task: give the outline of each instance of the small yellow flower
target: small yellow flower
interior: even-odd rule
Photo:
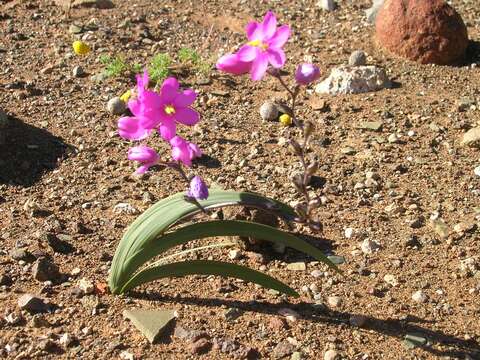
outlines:
[[[285,126],[290,126],[292,123],[292,119],[290,115],[286,114],[282,114],[279,119],[280,123]]]
[[[75,53],[75,54],[80,55],[84,55],[88,54],[91,50],[89,46],[85,43],[77,40],[73,42],[72,46]]]
[[[123,102],[127,103],[129,99],[130,98],[132,93],[131,90],[127,90],[123,95],[122,94],[120,98]]]

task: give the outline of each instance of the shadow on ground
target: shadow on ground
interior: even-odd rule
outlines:
[[[33,185],[40,179],[43,174],[56,168],[59,164],[73,148],[65,143],[59,138],[53,135],[47,131],[27,124],[14,116],[10,115],[7,122],[6,126],[0,130],[4,135],[4,142],[0,144],[0,184],[15,185],[26,187]]]
[[[480,61],[480,42],[474,40],[470,40],[467,48],[466,53],[465,59],[461,62],[460,66],[470,65],[475,63],[479,63]]]
[[[205,299],[185,297],[174,297],[157,293],[146,294],[138,292],[130,292],[131,297],[152,301],[167,302],[206,307],[228,307],[258,313],[277,315],[280,309],[287,308],[295,310],[303,321],[318,322],[335,326],[348,326],[355,330],[355,326],[351,325],[349,319],[357,314],[332,310],[321,306],[309,303],[294,304],[287,302],[277,304],[266,301],[241,301],[210,298]],[[374,331],[383,335],[396,338],[402,341],[407,334],[423,337],[428,340],[427,345],[418,347],[436,356],[458,358],[465,359],[467,355],[474,359],[480,359],[480,346],[474,339],[469,341],[446,334],[440,331],[434,331],[425,327],[432,322],[409,315],[406,320],[382,319],[367,316],[363,329]],[[439,349],[437,345],[442,345],[443,349]]]

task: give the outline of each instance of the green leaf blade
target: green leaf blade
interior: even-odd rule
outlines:
[[[110,289],[113,289],[124,283],[133,272],[128,266],[125,266],[125,260],[133,254],[139,252],[149,244],[157,239],[169,228],[184,218],[195,214],[200,211],[196,205],[186,201],[184,198],[184,193],[177,193],[156,203],[148,209],[133,222],[128,228],[118,246],[113,260],[109,280]],[[241,205],[253,207],[266,208],[278,214],[287,221],[292,220],[296,215],[294,210],[288,205],[264,196],[258,194],[246,192],[227,191],[218,189],[211,189],[209,198],[199,202],[205,209],[233,205]]]
[[[228,220],[219,220],[199,223],[188,225],[164,235],[155,241],[147,244],[143,247],[139,247],[135,253],[130,253],[130,256],[124,258],[124,267],[128,272],[128,276],[132,275],[139,267],[155,257],[176,246],[185,244],[193,240],[219,236],[230,236],[253,237],[274,243],[279,242],[286,246],[309,255],[317,260],[326,264],[334,270],[339,271],[337,267],[318,249],[307,242],[293,235],[269,226],[248,221]],[[123,284],[110,282],[111,289],[117,289]]]
[[[213,275],[225,277],[231,277],[254,283],[266,288],[272,289],[293,297],[299,297],[299,294],[291,288],[278,280],[255,270],[249,268],[234,264],[217,261],[194,260],[192,261],[178,262],[145,269],[138,273],[127,282],[123,287],[119,293],[123,293],[135,287],[148,282],[168,277],[182,277],[190,275]]]

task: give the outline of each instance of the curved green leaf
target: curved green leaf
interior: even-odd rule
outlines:
[[[193,260],[193,261],[178,262],[145,269],[138,273],[127,282],[122,288],[120,292],[123,293],[135,287],[148,282],[168,277],[181,277],[189,275],[215,275],[225,277],[232,277],[255,283],[263,287],[273,289],[294,297],[299,297],[297,292],[283,283],[269,276],[246,267],[234,264],[216,261]]]
[[[266,225],[247,221],[229,220],[204,222],[188,225],[171,232],[164,235],[156,241],[147,244],[143,247],[138,247],[137,252],[133,253],[123,259],[124,263],[122,264],[125,272],[125,277],[129,277],[136,272],[138,268],[153,258],[163,253],[172,247],[183,244],[193,240],[218,236],[229,236],[252,237],[271,242],[277,242],[311,256],[338,271],[338,269],[322,252],[307,242],[293,235]],[[115,292],[122,287],[123,282],[115,282],[110,278],[110,289]]]
[[[185,200],[184,193],[178,193],[156,203],[142,214],[130,225],[119,244],[113,259],[109,281],[110,288],[114,288],[120,284],[126,282],[129,276],[133,273],[126,264],[125,259],[147,247],[148,244],[157,239],[169,228],[185,217],[198,213],[201,210],[194,204]],[[207,209],[212,208],[233,205],[241,205],[266,209],[273,212],[287,220],[292,220],[296,215],[294,210],[290,206],[267,197],[254,193],[244,192],[228,191],[216,189],[211,189],[208,199],[199,202],[201,206]]]

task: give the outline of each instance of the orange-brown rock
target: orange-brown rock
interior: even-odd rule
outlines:
[[[463,58],[468,44],[468,36],[466,27],[460,15],[443,0],[385,0],[384,4],[376,18],[376,38],[379,45],[396,55],[421,63],[432,63],[442,65],[452,64]]]

